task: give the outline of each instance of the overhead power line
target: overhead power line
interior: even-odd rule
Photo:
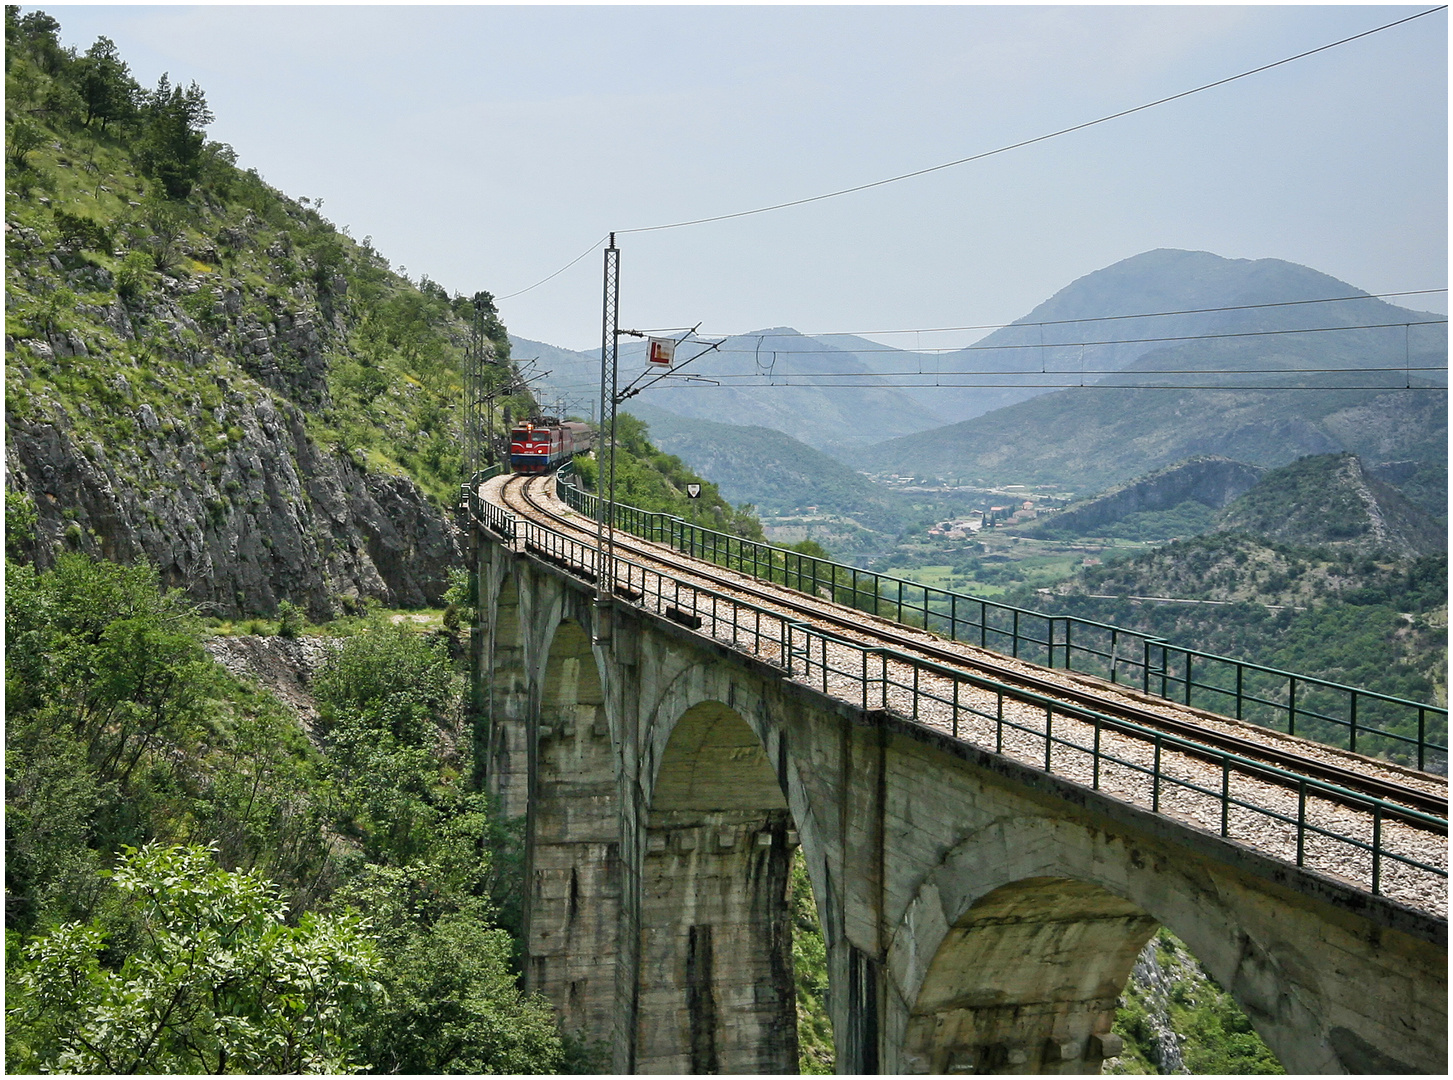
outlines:
[[[658,225],[614,230],[619,234],[659,231],[750,216],[817,202],[906,180],[981,160],[1109,122],[1249,77],[1384,31],[1446,9],[1448,5],[1440,5],[1298,54],[1144,104],[1046,134],[952,161],[879,180],[822,194],[742,211]],[[598,248],[609,237],[603,236],[582,253],[553,273],[526,288],[497,298],[502,300],[516,297],[533,290],[562,274]]]
[[[760,372],[740,373],[710,373],[710,378],[731,381],[736,385],[823,385],[821,380],[833,380],[832,387],[856,385],[836,380],[859,379],[874,379],[861,385],[897,385],[923,387],[941,385],[935,382],[909,382],[890,384],[879,379],[937,379],[943,377],[991,377],[1037,375],[1105,376],[1127,374],[1182,374],[1209,375],[1284,374],[1447,372],[1447,365],[1393,365],[1377,367],[1344,366],[1330,367],[1189,368],[1165,368],[1103,369],[1051,367],[1039,371],[955,370],[936,372],[887,371],[883,372],[788,372],[773,374]]]
[[[1204,340],[1309,334],[1447,324],[1447,318],[1428,320],[1407,320],[1394,322],[1338,326],[1231,332],[1114,339],[1039,342],[988,345],[980,344],[958,347],[937,347],[929,349],[908,350],[885,347],[874,349],[857,348],[843,351],[856,355],[876,353],[961,353],[979,351],[1035,350],[1130,344],[1150,344]],[[824,355],[812,350],[779,350],[771,350],[780,357]],[[722,354],[757,355],[761,350],[738,349],[718,349]],[[763,341],[773,336],[769,334],[745,334],[732,336]]]
[[[1003,388],[1046,389],[1145,390],[1276,391],[1394,391],[1447,393],[1449,388],[1442,385],[1411,385],[1405,382],[1391,385],[1307,385],[1208,383],[1204,384],[1182,383],[1149,384],[1141,383],[1116,383],[1052,382],[1037,381],[1033,382],[1011,382],[933,383],[932,388],[996,389]],[[871,382],[835,384],[834,388],[913,389],[927,388],[924,383]],[[785,387],[809,387],[814,384],[804,383],[761,383],[762,386]],[[751,388],[738,384],[728,389]],[[1186,372],[1204,375],[1208,372]],[[671,388],[680,389],[685,388],[679,385]]]
[[[882,330],[826,331],[799,331],[804,337],[860,336],[879,336],[1005,329],[1009,328],[1042,327],[1147,318],[1276,308],[1416,295],[1447,294],[1447,288],[1439,288],[1378,293],[1361,293],[1347,296],[1163,311],[1047,320],[941,327]],[[748,333],[734,336],[759,336]]]
[[[891,177],[822,194],[748,210],[659,225],[616,230],[618,235],[666,230],[744,217],[808,204],[879,187],[985,159],[1112,121],[1240,80],[1349,43],[1446,9],[1444,5],[1420,12],[1298,54],[1147,103],[1049,133],[955,160]]]
[[[608,238],[604,235],[579,255],[558,270],[524,289],[496,298],[497,301],[507,300],[524,294],[544,284],[563,273],[597,249]]]

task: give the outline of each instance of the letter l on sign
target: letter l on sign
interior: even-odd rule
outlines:
[[[648,341],[647,359],[650,364],[660,366],[670,366],[673,362],[676,343],[674,339],[666,339],[651,337]]]

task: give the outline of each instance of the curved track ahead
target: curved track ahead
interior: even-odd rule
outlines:
[[[674,571],[707,581],[722,589],[798,613],[813,622],[829,624],[852,640],[869,634],[876,642],[944,664],[961,667],[1001,682],[1092,709],[1108,717],[1159,730],[1278,768],[1314,778],[1444,819],[1442,831],[1446,835],[1447,796],[1388,779],[1204,724],[1125,702],[1128,688],[1105,682],[1101,691],[1029,673],[1025,661],[999,662],[993,654],[963,644],[951,649],[928,641],[926,632],[911,637],[897,624],[802,593],[783,585],[766,588],[735,575],[729,577],[718,567],[616,530],[614,547],[670,565]],[[555,528],[594,541],[594,522],[585,527],[540,500],[529,481],[553,481],[549,477],[510,477],[501,488],[501,499],[515,512],[547,521]],[[1429,829],[1428,822],[1410,815],[1404,820],[1421,829]],[[1285,779],[1268,769],[1265,777],[1275,783],[1285,784]],[[1277,742],[1306,742],[1271,732]],[[1094,683],[1093,676],[1075,675],[1077,681]],[[1375,762],[1380,769],[1400,769],[1383,762]],[[1421,779],[1436,780],[1431,774],[1415,774]]]

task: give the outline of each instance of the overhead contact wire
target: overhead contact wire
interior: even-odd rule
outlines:
[[[496,298],[497,301],[507,300],[524,294],[548,282],[568,270],[597,249],[609,236],[602,236],[587,249],[560,269],[524,289]]]

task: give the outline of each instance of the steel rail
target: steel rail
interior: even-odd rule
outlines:
[[[1111,684],[1137,687],[1142,694],[1226,718],[1244,721],[1353,752],[1373,744],[1417,755],[1417,771],[1446,776],[1447,747],[1429,739],[1430,726],[1446,722],[1447,709],[1175,645],[1155,636],[1069,615],[1051,615],[1001,604],[809,556],[719,532],[667,515],[616,505],[617,528],[760,580],[790,586],[795,576],[799,592],[809,596],[826,586],[834,598],[849,593],[848,607],[870,611],[889,623],[928,631],[936,636],[982,648],[1048,667],[1108,679]],[[573,510],[595,520],[601,515],[597,498],[568,483],[557,486],[557,497]],[[1416,735],[1390,729],[1381,710],[1400,710],[1402,720],[1416,723]],[[1321,724],[1343,731],[1338,739],[1312,734],[1306,727]],[[1330,702],[1345,697],[1346,711],[1337,715]],[[872,608],[861,608],[860,600],[871,601]]]
[[[1000,681],[1020,685],[1033,692],[1082,705],[1109,717],[1106,727],[1118,727],[1132,734],[1132,726],[1154,728],[1204,746],[1204,751],[1181,748],[1211,763],[1219,762],[1226,751],[1265,763],[1269,781],[1284,782],[1283,770],[1312,777],[1351,791],[1407,806],[1418,814],[1403,819],[1420,828],[1430,829],[1422,814],[1442,819],[1446,835],[1447,797],[1278,748],[1244,737],[1120,702],[1110,702],[1090,690],[1079,690],[983,659],[929,644],[896,632],[894,624],[853,608],[851,617],[832,609],[841,606],[784,585],[772,591],[723,576],[714,565],[693,558],[688,573],[721,586],[848,630],[863,633],[871,623],[871,636],[885,644],[944,663],[977,669]],[[615,544],[661,560],[663,550],[676,559],[690,557],[624,532]],[[520,496],[532,510],[573,531],[582,532],[579,527],[536,499],[526,484]],[[1129,688],[1105,681],[1106,690],[1125,695]],[[810,599],[807,604],[783,593]],[[1075,672],[1078,680],[1096,677]]]

